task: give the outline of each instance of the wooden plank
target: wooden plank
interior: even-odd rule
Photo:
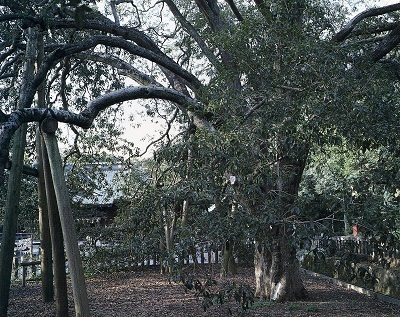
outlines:
[[[14,141],[13,154],[14,164],[11,168],[9,177],[4,217],[2,238],[0,252],[0,317],[6,317],[7,315],[8,305],[11,281],[10,280],[12,272],[12,266],[16,233],[17,229],[17,217],[19,208],[22,171],[26,140],[27,125],[23,124],[16,132],[14,136]]]
[[[25,175],[33,176],[34,177],[38,177],[38,170],[35,168],[27,165],[23,165],[22,169],[22,173]],[[9,170],[11,169],[12,165],[12,161],[8,161],[6,164],[5,168]]]

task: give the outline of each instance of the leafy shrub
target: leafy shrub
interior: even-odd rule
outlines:
[[[227,316],[240,315],[253,305],[255,299],[253,290],[251,288],[248,284],[237,283],[228,281],[219,286],[216,280],[209,276],[204,280],[202,281],[193,274],[183,275],[182,274],[181,279],[186,291],[194,292],[197,298],[202,299],[201,305],[205,313],[211,306],[227,307]]]

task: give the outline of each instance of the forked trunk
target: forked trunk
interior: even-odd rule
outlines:
[[[256,286],[256,296],[262,298],[280,302],[288,300],[289,301],[304,298],[307,294],[306,290],[300,277],[299,264],[296,255],[296,250],[290,243],[285,235],[283,227],[273,228],[274,232],[271,240],[269,243],[262,239],[256,241],[256,245],[254,259]]]

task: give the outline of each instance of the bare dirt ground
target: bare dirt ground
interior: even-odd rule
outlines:
[[[234,316],[240,316],[240,311],[234,301],[228,302],[222,305],[216,305],[204,311],[201,306],[202,299],[197,298],[193,291],[186,292],[182,284],[170,282],[167,276],[159,274],[158,269],[145,269],[132,271],[97,275],[87,278],[87,283],[90,305],[93,317],[134,316],[173,316],[177,317],[198,316],[229,316],[229,309]],[[303,316],[354,317],[358,316],[369,317],[391,317],[400,316],[400,306],[382,302],[370,297],[334,285],[323,279],[303,274],[303,280],[309,294],[308,298],[303,301],[280,303],[274,303],[263,301],[256,301],[242,316],[252,317],[261,316]],[[55,304],[41,302],[41,283],[32,281],[24,288],[19,284],[13,284],[10,296],[9,317],[48,317],[55,316]],[[239,268],[239,273],[232,279],[238,283],[248,283],[253,287],[253,270],[249,268]],[[70,316],[75,316],[73,306],[72,294],[70,290]],[[214,274],[220,285],[223,281],[218,278],[218,268],[208,273]],[[204,274],[206,268],[201,270]]]

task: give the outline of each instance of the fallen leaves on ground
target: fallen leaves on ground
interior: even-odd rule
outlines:
[[[229,309],[235,316],[237,312],[237,305],[233,302],[228,302],[222,305],[211,306],[205,313],[201,306],[201,299],[197,298],[193,292],[186,292],[182,284],[171,282],[168,276],[160,274],[156,268],[147,268],[143,270],[102,274],[87,278],[87,285],[90,307],[93,317],[117,317],[172,316],[176,317],[199,316],[228,316]],[[400,306],[385,303],[375,299],[335,285],[324,279],[303,274],[303,280],[309,294],[308,299],[301,301],[281,303],[274,303],[266,301],[257,301],[242,315],[247,317],[270,316],[278,317],[289,316],[297,316],[352,317],[362,316],[367,317],[391,317],[400,316]],[[8,317],[48,317],[55,316],[55,302],[43,303],[41,299],[41,282],[30,281],[25,288],[18,284],[12,284]],[[227,279],[239,283],[247,283],[253,286],[253,268],[239,268],[239,273],[234,277],[230,277]],[[206,271],[213,276],[221,284],[217,267],[201,268],[202,274]],[[70,316],[75,316],[72,292],[69,285],[69,296]]]

